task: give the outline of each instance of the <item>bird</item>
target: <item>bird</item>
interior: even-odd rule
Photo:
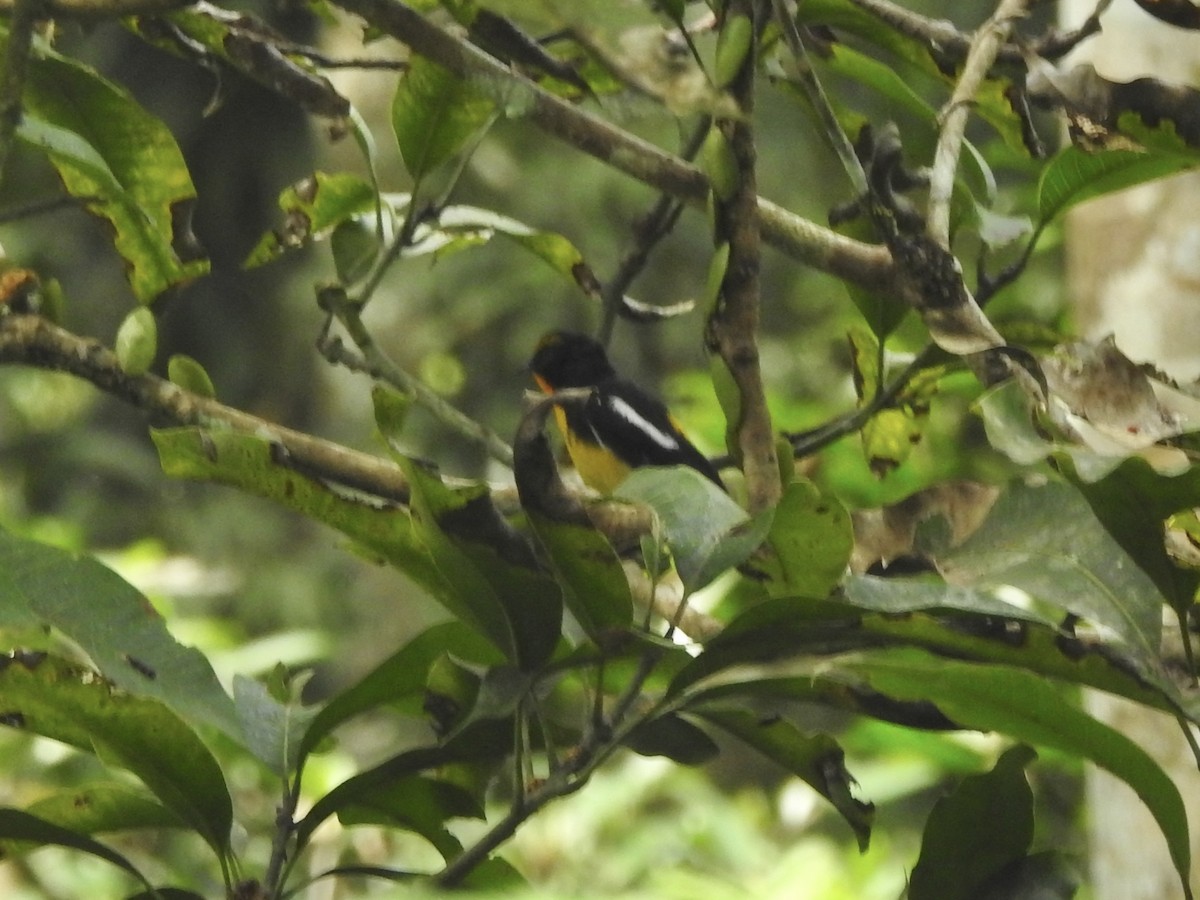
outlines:
[[[639,467],[683,465],[691,467],[724,490],[722,481],[714,465],[690,442],[663,402],[630,380],[621,377],[612,366],[601,343],[586,335],[557,329],[542,336],[528,365],[539,388],[548,395],[567,389],[590,389],[588,398],[567,400],[555,403],[554,414],[569,455],[584,483],[603,494],[611,494],[632,470]]]

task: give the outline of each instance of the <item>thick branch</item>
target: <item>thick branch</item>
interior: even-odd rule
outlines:
[[[782,491],[773,432],[760,370],[757,335],[759,325],[761,236],[757,204],[755,135],[753,125],[755,73],[757,61],[757,36],[729,90],[739,107],[739,116],[716,122],[736,164],[737,184],[731,195],[714,203],[716,241],[729,246],[728,261],[720,289],[719,301],[707,324],[707,342],[718,353],[736,385],[739,398],[738,420],[729,424],[736,429],[736,452],[745,475],[751,513],[775,506]],[[726,16],[743,16],[755,23],[756,34],[762,14],[753,0],[729,3]]]
[[[708,203],[709,180],[698,168],[543,89],[469,43],[436,26],[399,0],[335,0],[337,5],[364,18],[373,25],[462,78],[469,79],[492,93],[506,109],[517,110],[540,128],[580,150],[650,186],[673,195],[700,209]],[[886,283],[891,273],[890,257],[885,248],[852,240],[760,198],[757,202],[763,240],[798,260],[841,278],[876,287]]]
[[[122,371],[114,354],[98,342],[76,336],[36,315],[0,315],[0,364],[24,364],[74,375],[148,413],[152,418],[183,426],[191,425],[234,429],[268,438],[286,450],[291,463],[318,477],[386,499],[407,503],[410,489],[401,471],[392,463],[301,432],[280,426],[208,398],[200,397],[152,374],[133,376]]]
[[[135,15],[162,15],[193,4],[196,0],[44,0],[39,5],[39,13],[46,18],[70,18],[89,21],[120,18]],[[0,16],[12,15],[23,0],[0,0]]]

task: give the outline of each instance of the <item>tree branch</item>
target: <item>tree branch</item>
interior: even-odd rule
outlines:
[[[38,14],[46,18],[67,18],[88,21],[120,18],[135,15],[162,15],[192,5],[196,0],[43,0],[38,6]],[[0,16],[14,16],[24,0],[0,0]]]
[[[503,107],[525,117],[551,135],[646,184],[673,195],[698,208],[706,207],[710,190],[708,180],[700,169],[543,89],[499,61],[435,25],[399,0],[335,0],[338,6],[361,17],[421,55],[490,92]],[[887,284],[892,271],[890,256],[885,248],[856,241],[792,213],[765,199],[757,198],[758,212],[763,239],[797,260],[853,282],[876,287]]]
[[[285,449],[292,464],[325,480],[400,503],[408,503],[409,486],[402,472],[392,463],[301,432],[294,431],[210,399],[193,394],[153,374],[133,376],[122,371],[114,354],[95,340],[79,337],[36,315],[10,314],[0,316],[0,364],[22,364],[72,374],[148,413],[153,418],[176,425],[229,428],[271,439]]]
[[[976,33],[971,43],[963,70],[945,111],[930,177],[927,225],[928,235],[944,247],[949,247],[949,224],[951,199],[957,166],[971,104],[1017,19],[1025,14],[1027,0],[1002,0],[994,13]]]
[[[953,60],[965,59],[969,51],[972,39],[948,20],[931,18],[912,11],[887,0],[850,0],[854,5],[869,13],[900,33],[927,43],[930,49]],[[1040,38],[1029,42],[1027,48],[1007,41],[998,49],[997,58],[1007,63],[1023,64],[1026,52],[1030,51],[1047,59],[1059,59],[1081,42],[1101,31],[1099,17],[1111,4],[1111,0],[1100,0],[1095,10],[1079,28],[1062,34],[1053,29]]]
[[[773,431],[760,370],[757,337],[760,314],[760,256],[761,250],[756,181],[757,154],[753,124],[755,78],[759,35],[766,12],[756,0],[737,0],[726,7],[726,27],[733,17],[748,17],[755,36],[729,89],[740,110],[736,117],[718,119],[715,125],[733,157],[737,181],[730,196],[715,199],[715,241],[729,246],[728,261],[720,289],[718,303],[706,322],[706,341],[710,349],[718,352],[739,393],[735,421],[729,421],[736,444],[736,453],[745,475],[751,514],[775,506],[782,492]]]

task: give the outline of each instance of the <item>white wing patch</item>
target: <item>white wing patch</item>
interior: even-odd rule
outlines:
[[[681,446],[675,437],[654,425],[637,412],[629,403],[617,396],[610,396],[605,398],[611,410],[636,428],[643,434],[665,450],[675,450]]]

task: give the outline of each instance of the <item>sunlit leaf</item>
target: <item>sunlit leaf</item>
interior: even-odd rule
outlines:
[[[405,75],[401,79],[392,104],[392,122],[401,154],[411,176],[419,180],[458,153],[466,144],[493,116],[494,104],[488,97],[434,62],[422,56],[414,56]]]
[[[139,301],[148,305],[168,289],[188,282],[208,271],[208,260],[198,259],[188,220],[196,194],[182,154],[169,130],[123,90],[79,63],[45,50],[34,54],[22,98],[23,113],[16,133],[23,141],[42,150],[59,173],[69,194],[84,201],[90,211],[108,220],[114,230],[114,246],[127,264],[129,284]]]

